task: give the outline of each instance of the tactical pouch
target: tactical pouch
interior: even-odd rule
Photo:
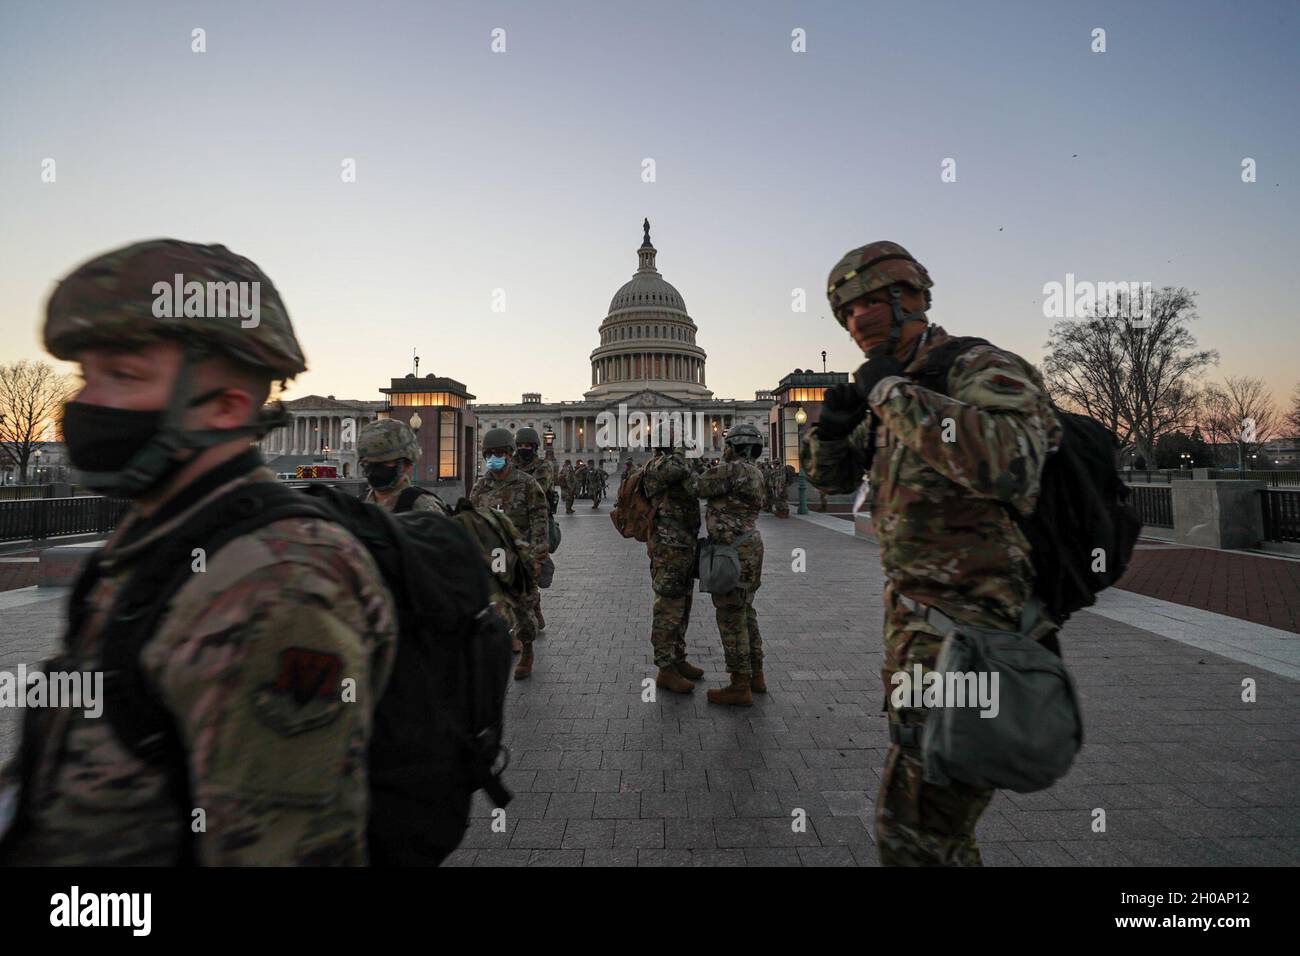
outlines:
[[[537,582],[538,587],[542,589],[549,589],[554,578],[555,566],[549,554],[541,560],[541,572]]]
[[[976,675],[975,680],[987,680],[997,715],[986,717],[976,701],[967,700],[964,706],[957,706],[946,696],[941,707],[928,709],[920,746],[926,782],[947,787],[953,779],[976,787],[1004,789],[1026,794],[1047,788],[1067,773],[1083,742],[1083,725],[1075,684],[1061,657],[1027,636],[1039,618],[1038,602],[1032,599],[1023,614],[1019,633],[957,623],[944,640],[934,672],[944,678],[945,687],[956,685],[960,675]]]
[[[740,535],[732,544],[715,543],[707,539],[700,539],[697,577],[699,577],[701,593],[725,594],[735,590],[741,583],[741,565],[739,553],[735,545],[751,536],[751,532]]]
[[[548,517],[548,551],[554,554],[558,549],[562,537],[559,523],[555,519],[553,509],[551,513]]]

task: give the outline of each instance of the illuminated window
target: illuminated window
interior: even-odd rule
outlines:
[[[448,392],[426,392],[424,393],[395,393],[389,395],[389,402],[391,406],[401,407],[412,406],[445,406],[455,408],[464,408],[466,404],[464,397]]]
[[[819,402],[823,400],[826,389],[825,387],[805,388],[792,388],[788,390],[786,401],[788,403]]]
[[[457,426],[457,413],[450,410],[444,410],[439,413],[439,453],[438,478],[457,478],[458,472],[459,450],[458,446],[459,430]]]

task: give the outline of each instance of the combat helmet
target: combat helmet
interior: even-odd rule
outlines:
[[[739,453],[743,451],[746,446],[753,446],[757,449],[751,457],[756,457],[761,451],[763,443],[761,434],[755,425],[747,423],[738,423],[729,428],[724,437],[724,443],[733,448]]]
[[[513,452],[516,446],[514,437],[510,430],[505,428],[493,428],[485,431],[482,446],[484,450],[496,448],[506,448]]]
[[[541,447],[541,439],[536,429],[526,426],[517,430],[514,435],[514,439],[516,447],[523,444],[531,444]]]
[[[904,314],[900,299],[903,285],[924,293],[926,309],[930,308],[932,281],[926,268],[900,245],[889,241],[877,241],[852,250],[844,255],[831,271],[827,283],[827,295],[832,312],[841,326],[847,328],[847,306],[856,300],[879,289],[889,289],[893,317],[890,336],[891,346],[897,344],[903,323],[925,317],[925,310]]]
[[[368,423],[361,431],[357,443],[357,453],[360,460],[371,462],[388,462],[403,459],[414,462],[419,458],[419,446],[415,433],[406,423],[393,419],[385,419]]]
[[[96,347],[131,348],[171,339],[182,347],[182,362],[157,431],[118,472],[76,472],[79,483],[122,497],[135,497],[158,485],[180,466],[182,454],[244,437],[259,437],[290,421],[279,404],[262,410],[256,421],[232,429],[186,429],[183,418],[191,403],[194,366],[208,356],[219,355],[266,374],[268,380],[293,378],[307,367],[282,298],[258,265],[220,245],[205,245],[170,239],[156,239],[132,244],[103,254],[80,265],[58,283],[47,303],[43,337],[47,350],[57,358],[73,361],[82,350]],[[240,315],[243,304],[249,305],[251,315]]]
[[[105,253],[83,264],[58,283],[47,304],[43,338],[48,352],[61,359],[73,360],[78,350],[97,346],[128,347],[173,338],[194,352],[221,352],[242,363],[271,373],[271,378],[289,379],[306,370],[306,364],[286,309],[270,279],[256,264],[221,245],[202,245],[168,238],[137,243]],[[244,318],[232,307],[242,301],[257,305],[253,316]]]

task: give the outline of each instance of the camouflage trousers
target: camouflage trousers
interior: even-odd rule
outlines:
[[[540,590],[534,585],[526,595],[520,600],[516,609],[516,621],[517,625],[514,635],[524,644],[531,644],[537,636],[537,620],[536,613],[540,608]]]
[[[686,636],[693,596],[692,588],[695,559],[695,543],[693,539],[689,544],[659,541],[651,542],[648,549],[650,554],[652,583],[654,595],[651,638],[655,665],[661,669],[670,667],[686,657]]]
[[[753,605],[754,593],[759,585],[751,587],[741,586],[723,595],[713,594],[712,598],[724,652],[724,659],[727,672],[748,675],[761,671],[763,659],[762,639]]]
[[[773,513],[779,517],[788,518],[790,514],[789,503],[784,490],[772,496]]]
[[[756,537],[747,545],[739,546],[741,563],[741,582],[739,587],[725,594],[712,596],[718,626],[723,646],[726,672],[748,675],[761,671],[763,659],[762,639],[753,605],[755,593],[761,585],[761,574],[764,549],[761,538]]]
[[[978,788],[956,781],[945,787],[924,782],[919,750],[894,744],[889,750],[876,805],[876,834],[881,863],[887,866],[982,866],[982,861],[975,837],[976,823],[993,796],[993,789]],[[920,663],[924,674],[934,669],[943,639],[909,617],[908,611],[894,603],[892,589],[887,589],[882,676],[890,724],[923,726],[927,713],[923,708],[894,710],[889,698],[895,687],[890,678],[898,671],[912,672],[913,665]]]
[[[563,495],[564,504],[565,504],[566,511],[571,511],[575,500],[575,496],[574,492],[570,490],[566,490]]]

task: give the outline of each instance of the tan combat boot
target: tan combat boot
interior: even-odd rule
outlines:
[[[524,644],[522,652],[514,672],[514,680],[521,680],[529,678],[531,674],[534,660],[533,647],[532,643]]]
[[[661,668],[658,672],[655,683],[659,686],[675,693],[690,693],[694,688],[694,684],[682,676],[677,670],[670,668]]]
[[[753,693],[766,693],[767,689],[764,675],[760,666],[757,668],[752,668],[752,672],[750,678],[750,687]]]
[[[729,686],[719,689],[710,689],[707,693],[708,703],[737,706],[752,706],[753,702],[749,676],[738,673],[730,673],[731,682]]]
[[[704,676],[704,670],[692,664],[684,658],[674,664],[677,673],[686,678],[692,680],[698,680]]]

